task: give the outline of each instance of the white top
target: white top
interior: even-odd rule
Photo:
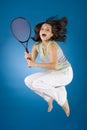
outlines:
[[[61,70],[66,68],[70,66],[70,64],[66,58],[62,50],[58,44],[54,41],[49,41],[48,45],[47,46],[47,53],[44,55],[42,48],[42,42],[38,44],[36,43],[38,53],[40,56],[42,62],[45,63],[49,63],[50,59],[49,52],[49,45],[52,43],[56,44],[58,47],[57,53],[58,61],[58,69],[56,70]]]

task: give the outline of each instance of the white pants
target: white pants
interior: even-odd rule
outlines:
[[[60,106],[64,105],[65,102],[67,98],[67,93],[65,87],[67,85],[72,81],[73,75],[72,69],[71,67],[67,67],[69,68],[60,71],[52,70],[48,70],[44,72],[42,72],[36,73],[26,77],[25,80],[25,84],[36,93],[42,97],[48,102],[51,99],[49,98],[53,98]]]

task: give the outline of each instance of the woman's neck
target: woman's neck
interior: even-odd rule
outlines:
[[[44,45],[47,45],[49,41],[42,41],[43,46]]]

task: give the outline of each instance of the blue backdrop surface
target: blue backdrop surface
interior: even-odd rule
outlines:
[[[86,57],[86,46],[87,38],[86,40],[87,30],[87,13],[86,15],[87,9],[87,4],[86,0],[46,0],[42,1],[36,0],[38,1],[32,0],[33,1],[25,0],[20,0],[22,1],[14,0],[15,1],[9,0],[7,1],[3,0],[0,4],[0,130],[74,130],[72,129],[79,130],[84,130],[87,126],[87,100],[86,102],[87,97],[86,95],[87,87],[86,66],[87,68]],[[39,22],[43,21],[47,18],[57,14],[61,17],[66,16],[68,19],[68,35],[66,43],[67,44],[59,43],[63,50],[66,56],[71,63],[74,71],[74,77],[73,82],[69,85],[67,87],[69,103],[70,103],[71,113],[70,117],[68,119],[59,106],[54,101],[54,110],[50,113],[47,112],[47,105],[45,101],[40,97],[27,88],[24,83],[24,78],[29,75],[35,72],[42,71],[42,69],[32,68],[28,68],[24,58],[24,49],[13,37],[10,31],[10,23],[13,18],[20,16],[27,18],[30,21],[32,29],[32,36],[34,33],[33,29],[35,25]],[[34,43],[31,39],[30,41],[29,47],[30,51]],[[39,60],[39,57],[36,59]]]

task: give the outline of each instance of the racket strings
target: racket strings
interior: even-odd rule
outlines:
[[[11,23],[11,31],[13,35],[23,46],[28,53],[28,42],[30,38],[31,32],[31,28],[30,24],[27,19],[20,17],[13,19]]]

